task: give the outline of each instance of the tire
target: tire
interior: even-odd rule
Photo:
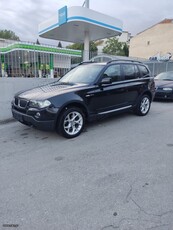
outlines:
[[[72,107],[68,108],[62,112],[59,122],[58,130],[61,135],[67,138],[73,138],[79,136],[83,130],[85,123],[85,116],[82,110],[76,107]]]
[[[149,112],[151,104],[151,100],[149,96],[147,95],[143,95],[140,99],[134,111],[137,115],[142,116],[148,115],[146,114]]]

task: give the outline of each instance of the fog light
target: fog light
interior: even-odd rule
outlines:
[[[38,111],[35,115],[35,118],[40,118],[41,115]]]

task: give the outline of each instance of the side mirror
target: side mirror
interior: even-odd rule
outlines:
[[[112,78],[108,77],[104,77],[101,81],[101,85],[107,84],[111,84],[112,82]]]

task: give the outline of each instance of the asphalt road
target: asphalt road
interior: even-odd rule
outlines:
[[[0,125],[0,229],[5,230],[11,229],[24,230],[146,230],[173,230],[173,103],[163,102],[153,102],[149,115],[141,117],[128,113],[88,125],[85,131],[79,137],[70,140],[62,138],[55,133],[39,131],[16,122]]]

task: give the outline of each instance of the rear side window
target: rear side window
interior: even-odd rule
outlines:
[[[135,65],[127,64],[123,64],[122,66],[122,70],[124,75],[124,79],[127,80],[138,78],[137,77]]]
[[[139,78],[141,77],[140,72],[137,66],[138,65],[135,65],[136,77]]]
[[[149,75],[149,73],[148,69],[144,66],[142,65],[138,65],[139,69],[141,73],[141,76],[144,77]]]

